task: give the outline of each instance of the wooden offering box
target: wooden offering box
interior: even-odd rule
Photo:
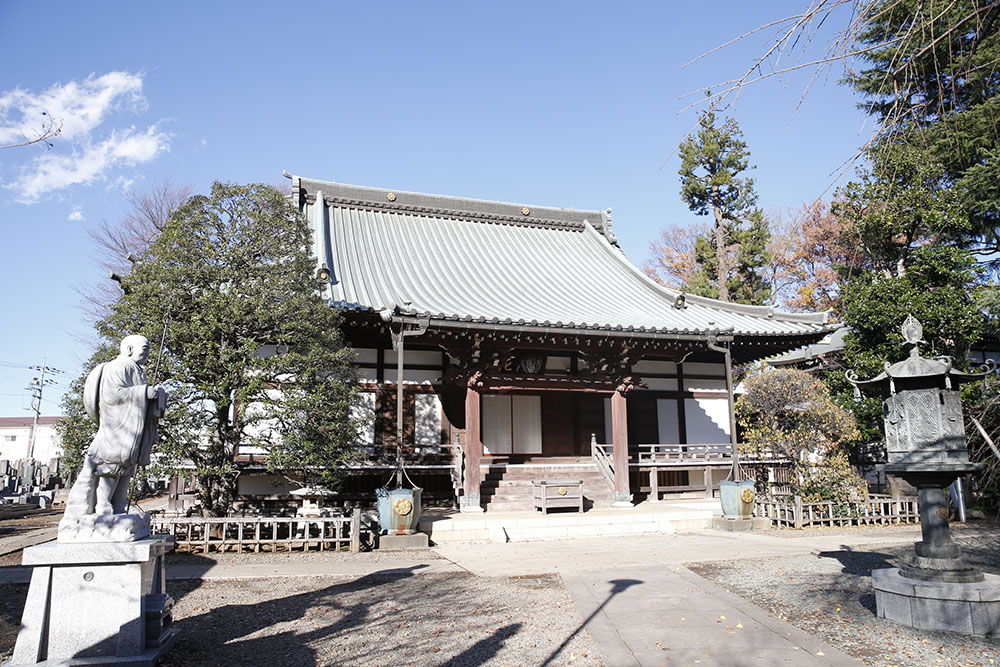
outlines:
[[[534,507],[547,514],[549,509],[558,508],[573,508],[578,512],[583,512],[583,505],[582,480],[534,480],[533,485],[533,497]]]

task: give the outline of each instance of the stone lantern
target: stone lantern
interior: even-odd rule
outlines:
[[[948,519],[948,488],[959,476],[983,469],[984,465],[969,461],[959,388],[961,384],[980,380],[992,370],[992,361],[982,373],[965,373],[954,369],[950,357],[921,358],[917,345],[923,335],[920,323],[910,314],[902,327],[903,336],[913,347],[908,359],[891,365],[886,362],[884,372],[870,380],[858,380],[853,371],[848,371],[848,380],[862,393],[882,397],[887,456],[886,472],[899,476],[918,489],[922,538],[915,546],[915,554],[907,565],[872,571],[879,616],[918,628],[961,631],[971,634],[985,634],[997,631],[1000,620],[988,612],[1000,589],[1000,578],[981,573],[966,562],[959,546],[952,542]]]

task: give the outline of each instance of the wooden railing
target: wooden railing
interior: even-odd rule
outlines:
[[[714,462],[728,462],[732,460],[732,449],[730,444],[643,444],[630,448],[630,458],[637,461],[641,464],[667,464],[676,463],[680,464]]]
[[[452,466],[453,452],[452,445],[445,443],[437,446],[404,445],[402,451],[404,464],[410,466]],[[364,454],[362,466],[380,465],[394,466],[396,462],[397,449],[395,444],[371,445]]]
[[[592,433],[591,440],[591,449],[592,457],[598,469],[601,473],[609,489],[614,493],[615,487],[613,464],[613,460],[607,451],[612,445],[604,445],[596,443],[596,436]]]
[[[792,497],[758,498],[755,503],[755,516],[770,519],[776,527],[801,528],[815,526],[886,525],[919,523],[918,501],[916,497],[892,498],[888,496],[870,496],[866,501],[848,502],[823,501],[819,502],[803,502],[800,496]]]
[[[152,517],[152,534],[164,534],[173,536],[176,548],[182,550],[207,552],[212,551],[291,551],[295,549],[339,550],[345,548],[353,552],[360,551],[362,526],[360,509],[354,509],[352,516],[308,517]]]

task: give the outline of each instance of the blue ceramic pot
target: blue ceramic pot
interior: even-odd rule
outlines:
[[[739,482],[727,481],[720,482],[720,497],[722,505],[723,517],[733,519],[740,518],[748,518],[752,516],[754,503],[741,501],[741,495],[744,489],[754,490],[754,480],[743,480]]]
[[[420,511],[420,496],[423,489],[419,488],[407,489],[399,488],[390,490],[381,487],[376,490],[379,521],[382,534],[411,534],[416,532],[419,523]]]

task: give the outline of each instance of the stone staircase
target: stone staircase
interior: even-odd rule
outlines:
[[[533,480],[583,480],[584,511],[593,508],[610,507],[613,501],[613,494],[596,465],[589,461],[566,464],[494,464],[482,469],[481,500],[486,512],[533,512]]]

